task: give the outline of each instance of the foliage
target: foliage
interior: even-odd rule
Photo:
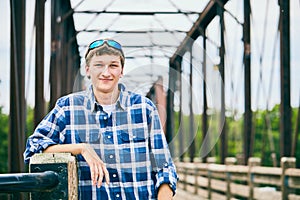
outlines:
[[[3,113],[2,112],[2,107],[0,107],[0,174],[8,172],[8,141],[9,123],[9,116]],[[28,107],[27,110],[26,125],[26,129],[24,135],[26,132],[26,139],[33,131],[34,127],[33,121],[34,113],[32,108]]]
[[[34,109],[30,107],[27,107],[26,125],[25,129],[26,137],[26,138],[33,133],[35,127],[34,126]]]
[[[254,134],[253,155],[262,159],[262,165],[267,166],[279,166],[280,156],[280,109],[279,105],[269,111],[265,110],[260,110],[253,113],[253,130]],[[179,118],[179,113],[175,111],[174,118],[175,129],[174,131],[175,135],[173,139],[175,140],[174,145],[175,155],[180,157],[179,152],[180,143],[184,143],[184,147],[185,151],[183,156],[188,158],[189,154],[188,148],[191,146],[191,137],[194,139],[195,151],[195,156],[200,158],[200,151],[202,143],[202,115],[195,115],[194,117],[195,133],[191,136],[189,126],[190,122],[190,117],[185,115],[181,121]],[[227,145],[228,157],[235,157],[243,153],[243,118],[236,119],[234,116],[226,116],[226,122],[225,131],[227,135],[228,142]],[[2,107],[0,107],[0,173],[5,173],[8,169],[7,162],[8,164],[8,142],[9,120],[8,115],[2,113]],[[209,133],[217,143],[211,143],[212,149],[208,156],[213,156],[220,160],[220,143],[219,134],[220,130],[218,118],[211,115],[208,118]],[[34,128],[33,118],[34,116],[34,112],[32,108],[28,107],[27,109],[26,126],[26,138],[33,132]],[[298,108],[294,108],[292,114],[292,133],[294,134],[296,128],[297,122]],[[298,138],[298,146],[296,154],[298,158],[300,154],[300,135]],[[180,140],[178,136],[179,128],[182,128],[183,136],[184,138]],[[297,166],[300,167],[300,159],[297,159]],[[275,156],[273,160],[272,156],[272,152]],[[295,139],[293,135],[292,140]]]
[[[278,166],[279,164],[280,151],[279,144],[280,131],[279,112],[280,114],[279,106],[275,106],[271,111],[258,111],[253,113],[253,122],[254,136],[253,152],[253,156],[262,158],[262,165],[269,166]],[[274,155],[274,157],[271,156]]]
[[[7,164],[8,162],[8,156],[7,152],[8,146],[8,134],[9,120],[8,116],[2,113],[2,107],[0,107],[0,173],[2,173],[7,172],[8,168]]]
[[[263,166],[280,166],[280,106],[278,105],[271,110],[260,110],[253,112],[253,137],[254,141],[253,145],[252,156],[261,158]],[[226,122],[225,131],[227,135],[228,142],[227,145],[228,157],[236,157],[243,154],[243,117],[237,119],[233,116],[226,116]],[[209,134],[218,140],[216,144],[211,144],[213,148],[208,156],[215,156],[219,162],[220,158],[220,140],[219,135],[220,131],[218,118],[215,118],[209,115]],[[176,145],[174,149],[179,149],[179,142],[184,142],[186,149],[184,156],[189,157],[187,146],[191,144],[186,142],[189,138],[189,130],[190,116],[183,116],[183,120],[179,120],[179,113],[175,113],[175,135],[178,131],[180,125],[183,127],[184,137],[183,141],[177,141]],[[195,137],[196,157],[200,157],[200,150],[202,143],[202,115],[196,115],[194,116],[196,131],[197,131]],[[293,134],[294,136],[297,123],[298,108],[294,108],[292,111],[292,136]],[[300,135],[298,138],[298,147],[296,153],[296,157],[300,155]],[[300,158],[297,161],[297,166],[300,166]],[[292,140],[295,140],[293,135]]]

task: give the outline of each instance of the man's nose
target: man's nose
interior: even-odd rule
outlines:
[[[109,66],[107,65],[106,64],[101,72],[101,74],[103,74],[104,75],[109,74]]]

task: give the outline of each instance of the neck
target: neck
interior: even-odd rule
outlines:
[[[112,92],[98,92],[94,91],[94,94],[97,102],[102,105],[109,105],[114,104],[117,100],[119,96],[119,91],[117,86]]]

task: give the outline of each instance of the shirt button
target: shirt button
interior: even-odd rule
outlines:
[[[109,158],[113,158],[115,156],[111,155],[110,154]]]
[[[108,136],[106,137],[110,139],[111,137],[112,136]]]
[[[116,177],[118,176],[115,174],[113,174],[114,179]]]
[[[116,194],[116,197],[119,198],[120,196],[120,194]]]

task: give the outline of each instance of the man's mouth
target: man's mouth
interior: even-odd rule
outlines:
[[[112,81],[112,79],[106,79],[100,78],[101,81]]]

